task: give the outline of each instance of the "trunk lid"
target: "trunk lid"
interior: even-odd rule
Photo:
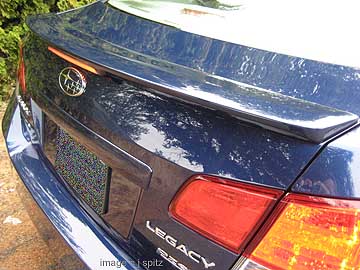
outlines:
[[[113,236],[124,249],[139,263],[161,259],[168,269],[205,269],[207,264],[200,260],[193,260],[184,252],[170,245],[154,232],[157,228],[178,241],[178,245],[184,245],[188,251],[196,251],[214,269],[229,269],[239,255],[232,252],[211,241],[169,217],[168,208],[176,193],[193,174],[209,174],[281,190],[287,190],[323,144],[314,142],[323,141],[357,121],[357,117],[351,114],[315,104],[310,101],[333,107],[332,101],[308,95],[297,95],[295,89],[304,93],[307,87],[300,78],[304,63],[311,66],[308,72],[314,72],[315,68],[328,71],[321,73],[324,81],[329,69],[337,67],[314,62],[258,50],[195,35],[129,15],[101,2],[97,2],[84,8],[60,14],[41,15],[29,18],[28,23],[33,32],[28,38],[24,51],[26,70],[27,88],[33,99],[45,113],[44,138],[44,152],[56,166],[56,155],[62,148],[57,149],[59,129],[63,130],[77,143],[85,147],[86,157],[91,153],[101,162],[111,169],[108,189],[103,190],[108,203],[105,211],[96,211],[81,193],[84,189],[75,190],[73,183],[65,182],[107,233]],[[237,85],[245,83],[253,87],[247,93],[270,94],[281,92],[273,99],[284,98],[278,104],[281,110],[266,108],[270,103],[259,105],[258,110],[250,106],[253,118],[249,120],[249,115],[229,104],[225,106],[212,106],[217,100],[190,97],[186,94],[168,90],[179,89],[179,85],[198,90],[204,81],[208,85],[207,92],[217,89],[217,93],[231,100],[237,90],[232,92],[220,91],[221,87]],[[306,129],[286,129],[297,125],[283,124],[287,111],[292,114],[283,94],[302,98],[305,105],[310,106],[321,119],[332,116],[337,120],[334,133],[319,137],[307,136]],[[86,78],[86,92],[78,97],[67,96],[60,90],[59,75],[63,69],[73,65],[48,50],[49,46],[60,49],[65,53],[86,61],[103,72],[99,75],[79,68]],[[298,64],[299,69],[284,69],[284,62]],[[344,83],[338,89],[342,89],[349,83],[337,77],[338,81]],[[346,109],[340,101],[337,109]],[[246,100],[245,105],[259,99]],[[297,99],[293,106],[300,109]],[[120,66],[123,72],[115,72]],[[272,111],[270,116],[262,113]],[[164,253],[159,256],[159,247]],[[265,92],[256,88],[266,88]],[[294,112],[292,122],[297,116]],[[274,119],[278,125],[274,127]]]

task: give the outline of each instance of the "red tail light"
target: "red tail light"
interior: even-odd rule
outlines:
[[[26,92],[26,88],[25,73],[25,66],[23,56],[23,47],[24,46],[20,45],[19,50],[19,57],[18,74],[17,72],[18,77],[18,81],[23,94]]]
[[[309,196],[292,194],[287,196],[275,211],[276,218],[272,225],[264,228],[263,236],[256,247],[246,255],[249,259],[240,269],[264,269],[264,267],[272,269],[282,269],[305,270],[312,269],[316,270],[327,269],[360,269],[360,201],[321,198]]]
[[[278,190],[235,182],[211,176],[196,176],[190,180],[178,193],[171,204],[169,210],[171,215],[178,221],[223,246],[235,252],[239,253],[251,236],[256,230],[272,208],[282,192]]]

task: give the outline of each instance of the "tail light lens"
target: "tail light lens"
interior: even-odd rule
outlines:
[[[19,85],[23,94],[25,94],[26,90],[25,72],[25,66],[23,56],[23,47],[20,43],[19,52],[19,60],[18,71],[17,76],[18,74],[18,79]]]
[[[284,269],[303,270],[312,269],[316,270],[327,269],[359,269],[360,265],[360,201],[321,198],[310,196],[291,194],[286,197],[278,206],[275,211],[276,219],[264,229],[263,237],[258,242],[257,246],[250,249],[246,256],[250,259],[238,269],[264,269],[264,267],[272,269]]]
[[[180,190],[170,205],[169,211],[173,218],[199,233],[234,252],[239,253],[273,207],[276,201],[283,192],[278,190],[241,183],[231,181],[211,176],[196,176],[188,181],[186,185]]]

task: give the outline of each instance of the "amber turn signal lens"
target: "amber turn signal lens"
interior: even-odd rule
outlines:
[[[285,198],[280,207],[276,209],[278,217],[258,245],[251,254],[250,259],[261,265],[271,269],[284,269],[303,270],[314,269],[318,270],[325,269],[360,269],[360,201],[322,198],[302,195],[291,194]]]
[[[49,46],[48,49],[50,51],[56,55],[69,62],[73,64],[86,70],[95,74],[100,75],[100,72],[93,67],[84,62],[61,51]]]
[[[239,253],[247,242],[249,238],[256,230],[274,205],[277,199],[283,191],[248,184],[231,181],[212,176],[202,176],[193,177],[178,193],[171,204],[169,210],[172,217],[197,232],[225,247],[237,253]]]

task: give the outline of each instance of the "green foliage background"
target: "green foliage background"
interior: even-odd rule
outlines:
[[[16,74],[18,60],[19,42],[28,29],[25,23],[25,18],[29,15],[34,14],[63,11],[68,9],[75,8],[94,1],[95,0],[0,0],[0,102],[8,98],[13,87]]]

